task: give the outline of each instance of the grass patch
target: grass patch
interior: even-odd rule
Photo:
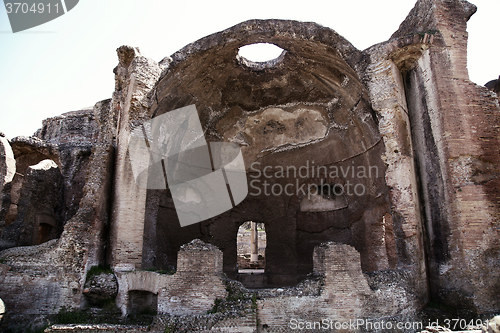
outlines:
[[[92,319],[90,315],[88,313],[84,312],[67,309],[66,307],[62,307],[59,313],[55,315],[54,321],[58,324],[81,324],[92,323]]]
[[[207,313],[208,314],[212,314],[220,312],[223,312],[224,305],[222,299],[217,298],[216,300],[215,298],[214,304],[212,308],[213,309],[208,310]]]
[[[69,309],[65,307],[62,307],[58,314],[53,315],[50,321],[53,324],[123,324],[123,319],[121,316],[121,311],[117,308],[115,302],[107,304],[106,308],[100,309],[95,308],[83,310],[84,311],[79,310]]]
[[[99,265],[97,266],[92,266],[87,273],[87,280],[93,276],[101,274],[113,274],[113,271],[109,265],[103,266],[104,265]]]
[[[175,326],[171,325],[169,325],[165,327],[164,333],[171,333],[175,332]]]
[[[206,312],[208,314],[221,313],[225,313],[233,311],[236,309],[244,310],[246,308],[250,308],[253,310],[257,308],[256,302],[257,298],[256,294],[251,294],[239,283],[235,281],[227,279],[225,282],[226,286],[227,295],[225,299],[216,299],[212,308]]]
[[[153,267],[153,268],[146,269],[145,271],[149,271],[158,273],[159,274],[172,275],[176,273],[176,271],[174,270],[170,270],[158,269]]]

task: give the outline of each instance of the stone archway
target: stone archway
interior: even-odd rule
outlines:
[[[38,245],[60,236],[63,229],[62,213],[63,209],[61,202],[63,198],[63,177],[57,164],[53,161],[49,159],[44,159],[36,164],[26,167],[24,175],[20,174],[16,175],[21,179],[18,183],[14,182],[15,187],[11,190],[11,194],[14,194],[15,204],[11,203],[11,208],[6,216],[12,215],[12,222],[7,225],[0,233],[0,247],[6,248],[20,246]]]
[[[245,200],[230,211],[200,223],[182,228],[178,224],[174,205],[168,191],[148,190],[146,197],[143,255],[143,267],[168,268],[175,265],[177,252],[180,246],[195,238],[214,244],[224,252],[224,272],[231,278],[237,277],[236,256],[236,236],[239,225],[248,220],[265,221],[269,245],[266,251],[267,286],[291,285],[296,283],[313,270],[312,256],[314,247],[329,240],[352,245],[360,252],[363,270],[370,271],[389,269],[397,262],[392,225],[384,225],[384,216],[391,213],[387,187],[384,177],[386,167],[382,158],[385,148],[380,135],[376,116],[371,106],[367,90],[352,65],[357,62],[360,52],[333,31],[311,23],[271,20],[267,21],[249,21],[201,40],[173,55],[169,68],[156,84],[154,102],[149,112],[151,118],[190,104],[195,104],[207,141],[223,141],[237,143],[241,148],[247,172],[249,193]],[[239,47],[258,42],[272,43],[285,50],[280,57],[266,63],[254,63],[238,55]],[[318,194],[316,190],[341,186],[344,191],[337,197]]]
[[[154,293],[148,291],[140,290],[129,290],[128,295],[127,314],[134,315],[149,314],[149,315],[157,313],[158,301],[158,295]]]

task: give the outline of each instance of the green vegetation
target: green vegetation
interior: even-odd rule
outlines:
[[[226,280],[226,285],[227,297],[224,299],[216,299],[212,308],[206,314],[222,313],[226,313],[233,310],[237,308],[241,309],[241,310],[250,308],[253,310],[257,309],[257,295],[248,293],[244,287],[240,284],[235,281],[230,280]]]
[[[422,37],[424,37],[426,33],[427,34],[434,35],[440,31],[438,30],[430,29],[432,30],[429,30],[421,32],[416,33]]]
[[[258,309],[257,308],[257,296],[258,295],[254,294],[252,296],[252,307],[250,307],[254,310]]]
[[[161,274],[172,275],[176,273],[176,271],[174,270],[168,270],[158,269],[153,267],[153,268],[146,269],[146,271],[157,272],[155,273]]]
[[[89,313],[67,309],[66,307],[62,307],[59,313],[55,315],[54,322],[58,324],[76,324],[93,323],[93,318]]]
[[[103,266],[104,265],[100,265],[96,266],[92,266],[87,273],[87,280],[88,280],[93,276],[98,275],[103,273],[106,274],[112,274],[113,272],[109,265]]]
[[[69,309],[63,307],[58,314],[54,315],[50,322],[53,324],[114,324],[137,325],[150,325],[153,321],[156,315],[156,311],[148,310],[141,311],[140,313],[129,315],[125,318],[122,318],[120,311],[113,302],[113,305],[109,304],[109,308],[101,309],[95,309],[97,308],[82,310],[84,311]]]
[[[212,314],[220,312],[223,312],[223,300],[218,298],[216,300],[215,298],[214,304],[212,308],[213,309],[208,310],[207,313],[208,314]]]

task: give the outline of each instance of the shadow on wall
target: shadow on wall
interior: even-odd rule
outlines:
[[[64,180],[59,168],[55,162],[49,159],[44,159],[38,163],[27,167],[24,175],[20,173],[16,173],[11,192],[11,203],[7,214],[6,225],[1,234],[0,249],[22,246],[38,245],[48,241],[59,237],[63,229],[62,213],[63,207]]]

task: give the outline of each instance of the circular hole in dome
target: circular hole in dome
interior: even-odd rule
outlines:
[[[286,52],[285,50],[273,44],[269,43],[254,43],[256,44],[251,44],[240,47],[238,53],[238,60],[243,64],[247,66],[255,69],[259,69],[270,68],[276,66],[283,58]]]

